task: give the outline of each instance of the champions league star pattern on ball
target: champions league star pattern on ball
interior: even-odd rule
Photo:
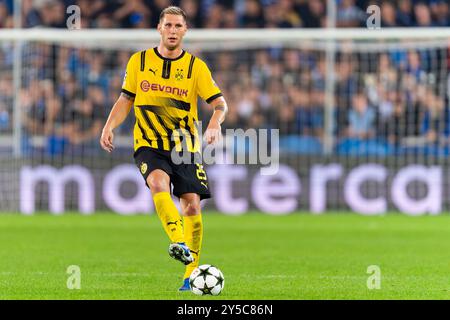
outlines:
[[[224,288],[225,283],[223,274],[217,267],[210,265],[206,264],[200,266],[193,270],[190,276],[189,281],[191,290],[194,294],[199,295],[213,295],[215,296],[220,294]]]

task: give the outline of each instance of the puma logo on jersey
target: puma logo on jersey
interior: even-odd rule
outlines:
[[[149,71],[151,71],[156,77],[156,71],[158,71],[158,69],[156,69],[154,70],[150,68]]]

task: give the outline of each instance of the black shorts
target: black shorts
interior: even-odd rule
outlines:
[[[173,186],[173,194],[179,198],[183,193],[195,193],[199,195],[201,200],[206,199],[211,197],[207,176],[202,164],[198,160],[194,161],[190,164],[176,164],[172,162],[170,152],[147,147],[141,147],[135,152],[134,156],[135,162],[144,179],[148,188],[147,179],[148,175],[155,169],[161,169],[167,173]]]

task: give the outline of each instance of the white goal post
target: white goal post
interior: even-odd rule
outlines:
[[[364,40],[427,39],[450,39],[450,28],[435,28],[387,28],[377,29],[351,28],[295,29],[190,29],[186,35],[185,42],[193,41],[212,42],[217,43],[221,41],[232,41],[265,42],[269,40],[282,42],[300,40]],[[6,29],[0,30],[0,41],[15,41],[19,40],[30,41],[43,41],[60,42],[83,41],[94,42],[99,40],[104,41],[159,41],[159,33],[155,30],[105,29],[91,29],[73,30],[38,28],[31,29]]]

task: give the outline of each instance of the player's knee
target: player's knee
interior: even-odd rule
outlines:
[[[148,180],[147,178],[147,183],[150,189],[153,194],[160,192],[166,192],[170,191],[170,190],[166,181],[152,177],[149,176]]]
[[[195,203],[189,203],[186,207],[184,213],[187,216],[192,216],[200,214],[200,205]]]

